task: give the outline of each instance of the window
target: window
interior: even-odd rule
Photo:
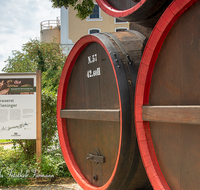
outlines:
[[[124,31],[129,30],[127,28],[123,27],[119,28],[116,28],[115,31],[116,32]]]
[[[99,12],[99,6],[95,4],[94,7],[92,14],[88,17],[91,18],[100,18],[100,12],[99,14],[100,10]]]
[[[90,34],[99,33],[100,31],[100,29],[96,28],[92,28],[94,29],[89,29],[88,32]]]
[[[89,17],[87,17],[87,21],[102,21],[102,19],[100,13],[101,13],[99,5],[95,4],[94,7],[92,14],[91,13]]]
[[[123,23],[127,23],[127,21],[124,21],[117,18],[114,18],[114,19],[115,24],[117,24],[120,23],[118,24]]]

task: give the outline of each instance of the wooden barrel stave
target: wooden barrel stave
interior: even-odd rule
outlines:
[[[80,39],[74,47],[65,64],[61,78],[61,82],[59,86],[58,101],[58,124],[59,136],[64,157],[71,172],[77,182],[85,189],[109,190],[124,189],[128,190],[137,188],[141,189],[145,189],[150,187],[148,179],[139,155],[134,125],[134,91],[139,60],[141,59],[145,37],[138,33],[125,31],[111,34],[105,33],[86,36]],[[97,164],[86,159],[87,153],[94,154],[99,151],[105,158],[105,162]],[[119,113],[118,119],[108,118],[103,116],[108,108],[112,116],[115,113]],[[87,75],[88,70],[93,70],[100,68],[100,77],[96,76]],[[88,58],[88,55],[94,55],[98,53],[98,61],[96,62],[95,58]],[[89,64],[84,62],[83,60],[88,60]],[[135,54],[132,49],[139,52]],[[135,57],[134,62],[130,59]],[[81,119],[86,116],[88,119]],[[77,114],[79,118],[76,120]],[[106,120],[111,119],[111,121]]]
[[[200,24],[199,19],[200,2],[191,0],[186,2],[176,1],[169,7],[158,22],[147,44],[146,49],[141,62],[136,89],[136,100],[135,104],[136,116],[136,131],[140,129],[137,134],[140,150],[147,173],[152,184],[155,190],[162,189],[184,190],[191,189],[199,189],[199,173],[200,169],[199,164],[199,140],[198,136],[200,132],[198,117],[199,103],[200,103],[198,86],[200,85],[198,68],[200,59],[198,39],[200,35],[199,28]],[[162,23],[167,17],[169,22]],[[141,132],[146,135],[141,136]]]
[[[146,38],[150,38],[149,37],[152,31],[152,29],[150,28],[145,27],[138,24],[134,22],[130,22],[129,24],[129,28],[130,30],[134,30],[139,32],[143,34]]]

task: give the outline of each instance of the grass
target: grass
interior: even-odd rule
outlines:
[[[0,139],[0,143],[8,143],[12,141],[8,139]]]

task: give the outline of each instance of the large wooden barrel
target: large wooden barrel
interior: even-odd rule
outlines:
[[[183,1],[181,0],[175,0],[165,12],[155,27],[145,48],[139,69],[136,87],[135,102],[135,118],[138,143],[145,168],[154,190],[195,190],[200,189],[200,95],[200,5],[200,1],[192,0]]]
[[[172,1],[173,0],[95,0],[104,12],[111,16],[116,17],[122,20],[132,22],[136,22],[142,25],[150,28],[154,27],[161,15],[167,7]]]
[[[57,114],[59,136],[62,152],[70,172],[83,189],[88,190],[130,190],[137,189],[144,190],[151,189],[151,187],[142,163],[137,144],[134,121],[134,98],[136,78],[139,65],[144,47],[145,37],[141,34],[135,31],[124,31],[126,32],[108,33],[104,33],[84,36],[77,42],[71,51],[67,59],[61,76],[58,93]]]
[[[153,29],[152,28],[148,28],[140,25],[134,22],[130,22],[129,25],[129,30],[135,30],[141,33],[148,39],[150,36]]]

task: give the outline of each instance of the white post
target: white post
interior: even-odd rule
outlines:
[[[68,12],[68,8],[67,10],[64,6],[62,7],[61,8],[61,38],[60,42],[61,40],[61,45],[64,45],[68,44],[69,34],[69,27],[68,18],[69,20]]]

